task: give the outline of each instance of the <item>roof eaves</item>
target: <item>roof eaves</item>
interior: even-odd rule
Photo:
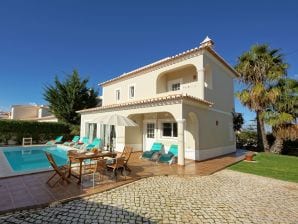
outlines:
[[[114,108],[118,108],[136,105],[149,103],[165,101],[183,99],[187,99],[200,103],[204,104],[208,106],[212,106],[213,104],[214,103],[201,99],[185,94],[172,94],[174,95],[169,95],[161,97],[152,98],[141,100],[133,101],[125,103],[118,104],[114,104],[98,107],[92,108],[76,111],[78,113],[92,112],[97,111]]]

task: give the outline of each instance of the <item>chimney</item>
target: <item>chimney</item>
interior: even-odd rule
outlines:
[[[207,36],[206,37],[200,44],[200,48],[208,47],[213,48],[214,44],[213,40],[211,39]]]

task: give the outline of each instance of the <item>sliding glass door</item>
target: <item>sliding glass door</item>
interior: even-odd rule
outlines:
[[[97,124],[95,123],[87,123],[86,132],[86,137],[88,137],[90,143],[96,138],[97,134]]]

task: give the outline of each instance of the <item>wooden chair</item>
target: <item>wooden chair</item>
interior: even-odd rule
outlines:
[[[125,157],[120,157],[115,159],[115,163],[110,165],[107,165],[108,168],[112,169],[113,173],[113,177],[115,177],[116,178],[116,182],[117,180],[117,170],[121,169],[121,173],[123,176],[123,171],[127,170],[126,169],[125,164]],[[126,178],[126,173],[125,175],[125,180]]]
[[[60,180],[67,181],[65,182],[70,183],[69,179],[67,178],[67,174],[68,166],[66,165],[62,166],[58,166],[55,161],[53,157],[49,152],[45,152],[46,155],[48,160],[55,172],[48,180],[46,183],[51,187],[54,187]],[[59,179],[56,181],[55,181],[53,185],[50,185],[50,181],[57,175],[59,176]]]
[[[131,169],[127,166],[129,165],[127,165],[133,150],[133,147],[129,146],[125,146],[123,151],[120,157],[124,157],[125,159],[124,163],[125,169],[129,171],[130,173],[131,171]]]
[[[93,189],[95,185],[95,174],[98,173],[99,175],[99,179],[102,180],[104,176],[107,176],[107,171],[106,160],[104,159],[98,159],[98,161],[97,159],[94,167],[93,170]]]

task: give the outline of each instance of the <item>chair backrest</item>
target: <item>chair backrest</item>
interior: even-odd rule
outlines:
[[[69,150],[68,149],[67,154],[69,161],[74,162],[79,162],[79,160],[74,158],[75,154],[77,154],[77,150]]]
[[[174,156],[178,156],[178,145],[177,145],[174,144],[170,146],[169,152],[173,154]]]
[[[125,146],[123,151],[120,157],[124,157],[125,158],[125,162],[127,163],[130,157],[133,150],[134,149],[130,146]]]
[[[99,148],[101,146],[102,140],[99,138],[95,138],[91,144],[91,145],[95,145],[94,146]]]
[[[96,159],[96,164],[94,172],[98,172],[101,173],[105,172],[106,168],[107,170],[106,165],[106,159],[98,159],[97,161]]]
[[[72,140],[72,142],[76,143],[77,142],[79,141],[80,137],[81,136],[74,136]]]
[[[63,136],[58,136],[55,140],[55,142],[61,142],[63,138]]]
[[[56,172],[60,172],[58,167],[51,153],[47,152],[45,152],[46,155],[49,162],[52,167]]]
[[[89,142],[89,138],[87,137],[83,137],[80,141],[85,144],[88,144]]]
[[[117,168],[124,167],[125,163],[125,157],[118,157],[120,158],[116,158],[116,163],[115,161],[116,167]]]
[[[161,151],[163,147],[163,144],[161,143],[155,143],[157,142],[153,143],[152,148],[151,146],[151,151]]]

